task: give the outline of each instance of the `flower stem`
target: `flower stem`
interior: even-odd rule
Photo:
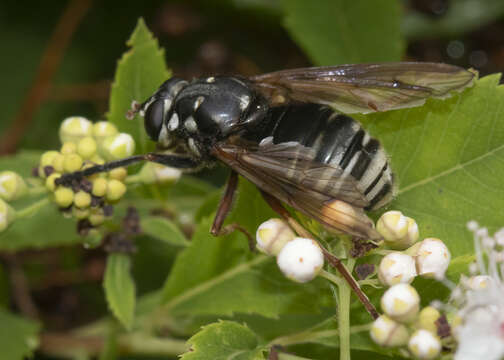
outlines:
[[[352,290],[349,283],[342,281],[342,284],[338,288],[338,323],[340,347],[340,360],[351,360],[350,335],[350,298]],[[351,273],[355,264],[355,258],[349,257],[347,261],[346,267],[349,273]]]
[[[28,206],[23,209],[16,211],[16,217],[17,219],[29,217],[33,215],[43,207],[48,204],[49,204],[49,198],[46,197]]]

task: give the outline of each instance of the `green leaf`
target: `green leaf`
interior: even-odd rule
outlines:
[[[76,229],[76,223],[74,219],[65,219],[55,205],[49,204],[40,209],[35,215],[15,221],[7,231],[0,233],[0,250],[20,250],[28,248],[43,248],[51,246],[68,245],[79,243],[81,240],[77,234]],[[37,165],[40,159],[41,152],[37,151],[28,151],[24,150],[13,156],[0,157],[0,170],[11,170],[17,172],[26,180],[31,176],[31,169]],[[46,195],[40,195],[21,199],[10,204],[18,211],[33,204]]]
[[[231,321],[222,321],[206,326],[198,333],[188,340],[192,350],[182,355],[181,359],[186,360],[228,360],[232,359],[237,360],[253,360],[264,359],[264,348],[259,346],[259,342],[255,333],[245,326]]]
[[[166,242],[173,245],[183,246],[187,246],[189,243],[185,237],[179,229],[173,222],[166,218],[158,217],[154,217],[143,217],[141,220],[141,228],[143,232],[153,237]]]
[[[17,360],[22,360],[31,355],[33,351],[38,345],[38,339],[37,335],[39,330],[39,325],[29,320],[14,315],[3,310],[0,310],[0,341],[1,355],[2,359]]]
[[[394,111],[366,116],[359,116],[373,135],[382,141],[390,156],[391,164],[399,184],[398,198],[387,208],[400,210],[417,221],[421,238],[432,237],[440,238],[446,243],[454,257],[474,252],[472,234],[466,230],[466,223],[473,218],[492,232],[504,225],[504,182],[500,180],[504,175],[504,121],[504,86],[498,86],[499,75],[492,75],[477,81],[474,87],[448,100],[429,100],[423,107]]]
[[[497,20],[504,14],[504,2],[500,0],[482,0],[478,1],[468,0],[458,0],[456,1],[451,1],[445,14],[439,17],[434,17],[418,12],[412,11],[406,14],[403,18],[401,29],[403,33],[407,38],[412,39],[431,37],[452,37],[456,37],[483,27],[484,25]]]
[[[106,297],[109,307],[117,319],[123,324],[126,329],[130,330],[133,324],[135,307],[135,285],[130,273],[130,257],[125,254],[114,253],[108,256],[104,280],[104,285]]]
[[[136,153],[143,153],[153,150],[155,146],[154,142],[150,142],[144,129],[143,119],[137,116],[132,120],[126,120],[125,115],[130,108],[133,100],[141,102],[153,94],[162,82],[169,78],[170,73],[166,68],[164,60],[164,51],[158,47],[158,43],[146,26],[144,20],[140,18],[136,27],[127,44],[131,49],[123,55],[118,64],[110,98],[110,109],[108,115],[109,121],[113,123],[123,132],[127,132],[133,136],[137,144]]]
[[[278,270],[274,259],[261,255],[252,257],[245,238],[241,233],[223,237],[213,237],[208,233],[213,219],[205,218],[199,225],[189,246],[179,254],[163,291],[163,303],[166,311],[173,315],[225,315],[230,316],[237,312],[261,314],[266,317],[276,317],[284,313],[316,313],[328,290],[324,281],[317,280],[307,284],[297,284],[286,279]],[[240,223],[253,234],[261,222],[273,216],[271,211],[264,202],[259,194],[249,182],[240,180],[239,196],[235,209],[229,221]]]
[[[302,0],[282,0],[285,13],[285,25],[290,34],[309,56],[315,65],[333,65],[353,63],[395,61],[400,60],[404,47],[400,29],[401,2],[396,1],[340,0],[320,0],[315,2]]]

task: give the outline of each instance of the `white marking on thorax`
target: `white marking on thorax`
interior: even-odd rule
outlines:
[[[193,117],[191,116],[190,116],[185,120],[184,124],[184,128],[185,126],[186,130],[192,133],[196,132],[197,130],[197,125]]]
[[[200,96],[195,100],[193,108],[195,112],[203,102],[206,99],[202,96]]]
[[[189,148],[195,155],[200,156],[200,152],[198,148],[195,143],[194,139],[193,138],[189,138],[188,141],[188,146]]]
[[[179,124],[179,119],[178,114],[174,112],[168,123],[168,129],[169,131],[173,131],[178,128]]]
[[[208,77],[206,80],[207,83],[213,83],[215,81],[215,77]]]

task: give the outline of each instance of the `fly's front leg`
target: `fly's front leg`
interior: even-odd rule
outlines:
[[[137,155],[99,165],[93,166],[83,170],[65,174],[55,180],[56,185],[71,186],[72,182],[76,180],[78,181],[87,176],[102,172],[106,172],[119,167],[123,167],[132,165],[142,161],[148,161],[162,164],[164,165],[182,169],[193,168],[197,167],[198,165],[192,158],[176,155],[167,154],[147,153],[149,154]]]
[[[251,250],[255,250],[255,243],[253,238],[249,232],[243,227],[237,223],[233,223],[223,227],[222,226],[226,218],[230,211],[236,191],[238,183],[238,174],[234,171],[232,171],[228,179],[223,197],[221,199],[210,231],[213,236],[221,236],[230,234],[235,231],[240,231],[246,236]]]

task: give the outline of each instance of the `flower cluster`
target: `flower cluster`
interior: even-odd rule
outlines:
[[[392,347],[407,346],[411,354],[417,359],[435,359],[441,351],[441,342],[438,336],[438,328],[437,323],[440,319],[441,315],[438,310],[430,306],[420,309],[420,296],[414,287],[410,285],[416,276],[439,279],[443,279],[451,258],[449,250],[441,240],[434,238],[427,238],[419,242],[419,231],[416,222],[398,211],[390,211],[383,214],[377,223],[377,229],[384,238],[384,243],[391,249],[381,260],[378,271],[378,278],[383,285],[388,287],[381,299],[381,307],[384,313],[373,324],[371,330],[371,337],[378,345]]]
[[[49,151],[42,154],[38,168],[38,176],[45,180],[45,186],[52,194],[52,199],[65,213],[70,214],[81,221],[81,225],[97,226],[104,222],[105,218],[111,215],[111,206],[122,198],[126,191],[125,179],[128,171],[124,168],[117,168],[105,173],[95,174],[89,177],[73,181],[70,187],[56,185],[56,180],[64,174],[86,169],[93,166],[105,163],[106,160],[112,160],[132,155],[135,147],[135,143],[132,137],[125,133],[119,133],[115,126],[108,122],[101,122],[93,123],[82,117],[71,117],[64,120],[60,127],[59,133],[62,144],[60,151]]]
[[[459,360],[479,359],[498,360],[504,358],[504,228],[498,231],[491,237],[487,229],[480,226],[472,220],[468,225],[469,230],[473,232],[476,260],[470,267],[471,277],[463,276],[458,286],[453,289],[449,309],[453,309],[454,319],[452,326],[453,335],[457,341],[457,347],[454,359]]]
[[[63,214],[79,219],[78,230],[81,234],[86,234],[88,230],[101,224],[112,214],[112,205],[118,202],[125,194],[129,183],[141,183],[145,184],[175,182],[182,175],[180,170],[153,163],[146,163],[137,174],[129,176],[125,167],[114,168],[107,172],[96,173],[89,176],[77,178],[70,184],[58,185],[57,179],[63,175],[78,171],[133,155],[136,143],[128,133],[120,133],[112,123],[101,121],[94,123],[83,117],[75,116],[64,119],[59,130],[59,135],[62,145],[58,152],[54,150],[43,153],[34,171],[38,181],[29,180],[29,187],[23,177],[12,171],[0,171],[0,232],[5,230],[17,219],[28,213],[15,210],[9,203],[32,193],[48,192],[51,200],[62,210]]]

